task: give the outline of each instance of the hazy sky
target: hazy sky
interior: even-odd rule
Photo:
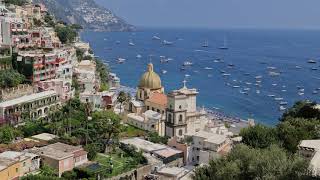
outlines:
[[[197,27],[220,28],[228,28],[232,27],[237,28],[287,28],[302,29],[315,28],[320,29],[320,0],[95,0],[99,3],[102,4],[130,23],[137,26],[159,27]]]

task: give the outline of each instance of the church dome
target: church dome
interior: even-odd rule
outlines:
[[[153,65],[151,62],[148,66],[147,72],[145,72],[142,76],[140,80],[139,87],[143,88],[154,89],[158,89],[162,88],[161,84],[161,80],[158,74],[153,71]]]

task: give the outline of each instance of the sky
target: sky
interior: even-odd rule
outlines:
[[[139,27],[180,27],[203,28],[257,28],[262,29],[266,28],[277,29],[320,29],[320,0],[95,0],[100,4],[111,10],[129,23]]]

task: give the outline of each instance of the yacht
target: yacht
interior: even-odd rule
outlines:
[[[125,62],[127,60],[123,58],[118,58],[117,61],[118,64],[121,64]]]
[[[271,76],[279,76],[281,74],[278,72],[270,71],[269,74]]]
[[[304,92],[298,92],[299,97],[300,96],[304,95]]]
[[[311,93],[314,94],[318,94],[318,92],[319,91],[315,90]]]
[[[222,76],[231,76],[231,74],[225,73],[223,73]]]
[[[283,106],[280,106],[279,109],[281,111],[285,111],[287,109]]]
[[[275,97],[275,95],[271,94],[269,95],[267,96],[269,97]]]
[[[274,98],[274,100],[279,101],[283,100],[283,98]]]
[[[163,73],[161,74],[166,74],[168,72],[165,70],[160,71]]]
[[[135,46],[135,45],[132,41],[131,39],[128,44],[131,46]]]
[[[206,67],[203,69],[208,70],[212,70],[214,68],[210,67]]]
[[[192,66],[194,64],[190,61],[185,61],[183,64],[183,66]]]
[[[311,59],[306,62],[313,64],[318,62],[316,61]]]
[[[138,59],[142,58],[143,57],[139,54],[135,57]]]
[[[314,67],[312,68],[310,69],[312,70],[318,70],[318,68]]]
[[[164,45],[172,45],[174,43],[166,40],[165,40],[163,42]]]
[[[256,93],[259,94],[260,94],[260,90],[256,90]]]
[[[207,41],[205,41],[202,46],[203,47],[209,47],[209,42]]]
[[[223,46],[219,47],[219,49],[224,50],[225,50],[229,49],[227,45],[227,40],[228,39],[224,38],[224,42]]]
[[[285,101],[282,101],[278,104],[280,105],[284,106],[282,105],[287,105],[289,103]]]
[[[155,40],[161,40],[160,37],[156,36],[153,36],[152,39]]]
[[[240,88],[240,86],[236,85],[234,86],[232,87],[234,88]]]
[[[255,79],[261,79],[263,77],[260,75],[258,76],[256,76]]]

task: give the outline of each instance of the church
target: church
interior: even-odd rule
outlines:
[[[196,89],[190,89],[186,87],[186,81],[181,89],[173,91],[165,95],[165,89],[162,85],[160,77],[154,70],[153,63],[148,63],[147,70],[141,77],[137,89],[136,97],[130,101],[126,108],[126,112],[127,116],[126,120],[128,124],[147,131],[156,132],[161,136],[176,137],[180,139],[184,139],[184,134],[188,133],[192,133],[204,128],[208,121],[204,110],[199,111],[197,110],[196,97],[198,93]]]

